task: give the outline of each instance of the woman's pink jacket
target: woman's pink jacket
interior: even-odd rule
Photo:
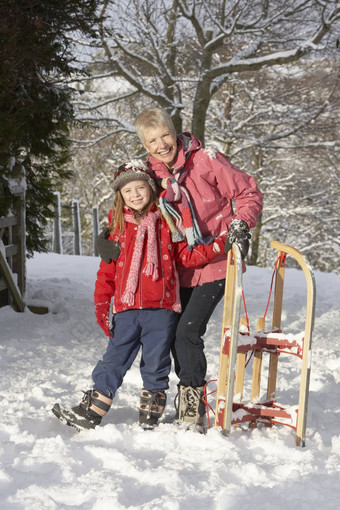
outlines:
[[[230,221],[235,218],[245,221],[250,228],[254,227],[262,210],[262,196],[253,177],[244,172],[229,162],[222,153],[208,149],[203,149],[200,141],[189,133],[183,133],[177,137],[178,147],[177,158],[171,172],[163,163],[150,155],[148,159],[148,165],[158,179],[170,177],[184,167],[185,161],[189,161],[185,179],[181,184],[189,193],[195,212],[197,221],[203,236],[208,236],[213,232],[219,234],[229,230]],[[205,283],[225,278],[226,264],[226,255],[221,255],[202,268],[189,268],[179,267],[180,285],[184,287],[193,287]],[[188,160],[188,156],[193,150],[196,154]],[[176,207],[176,203],[172,204]]]

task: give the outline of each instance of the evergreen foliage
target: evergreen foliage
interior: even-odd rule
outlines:
[[[64,179],[71,175],[65,167],[69,157],[70,143],[68,139],[69,128],[74,117],[74,110],[71,102],[72,91],[66,82],[74,73],[82,71],[74,58],[74,48],[69,36],[80,33],[88,37],[94,37],[93,27],[97,18],[96,11],[98,0],[46,0],[42,1],[22,0],[4,0],[0,5],[0,203],[0,216],[6,215],[13,202],[9,181],[13,162],[21,164],[25,167],[27,186],[26,202],[27,240],[27,250],[30,255],[34,250],[45,251],[44,226],[53,213],[51,207],[54,197],[53,193]]]

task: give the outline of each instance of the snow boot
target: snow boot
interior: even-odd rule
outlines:
[[[139,414],[139,424],[144,428],[152,428],[157,425],[159,419],[163,413],[164,409],[166,405],[166,396],[165,392],[157,391],[159,392],[152,392],[143,388],[141,392]]]
[[[110,408],[112,403],[112,399],[101,393],[95,390],[90,390],[84,392],[84,396],[80,404],[69,410],[64,409],[57,403],[53,406],[52,411],[62,422],[80,431],[84,429],[93,429],[100,424],[103,416],[106,415]]]
[[[203,426],[203,420],[205,413],[205,405],[202,400],[204,393],[204,386],[196,387],[188,386],[184,386],[180,384],[178,387],[178,418],[179,422],[183,422],[188,424],[192,424],[196,425]]]

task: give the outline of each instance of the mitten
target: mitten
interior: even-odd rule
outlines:
[[[249,249],[249,240],[251,236],[249,232],[249,228],[246,222],[242,220],[238,219],[232,220],[225,244],[224,251],[226,254],[231,248],[233,243],[236,243],[240,250],[241,254],[242,260],[246,257]]]
[[[120,252],[120,243],[116,241],[112,241],[108,239],[110,232],[108,228],[102,231],[96,238],[96,248],[100,256],[105,263],[109,264],[113,260],[117,260],[119,256]]]
[[[110,302],[104,302],[102,303],[96,303],[95,306],[95,312],[97,320],[98,325],[99,325],[105,334],[105,335],[110,337],[112,336],[110,331],[111,325],[109,320]]]

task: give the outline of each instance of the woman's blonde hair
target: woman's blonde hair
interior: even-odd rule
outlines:
[[[115,195],[113,203],[113,215],[111,221],[110,229],[110,233],[113,234],[118,229],[118,235],[120,235],[124,232],[125,228],[124,209],[125,204],[120,190],[118,190]],[[150,199],[149,203],[145,209],[141,214],[137,211],[133,211],[136,222],[139,223],[142,218],[147,215],[149,211],[154,203],[158,208],[158,198],[155,192],[151,187],[149,183],[147,183],[150,189]]]
[[[143,144],[145,145],[144,131],[151,128],[155,128],[161,126],[166,126],[172,133],[177,134],[171,118],[169,114],[165,110],[158,108],[149,108],[142,111],[137,118],[135,124],[135,128],[138,136]]]

